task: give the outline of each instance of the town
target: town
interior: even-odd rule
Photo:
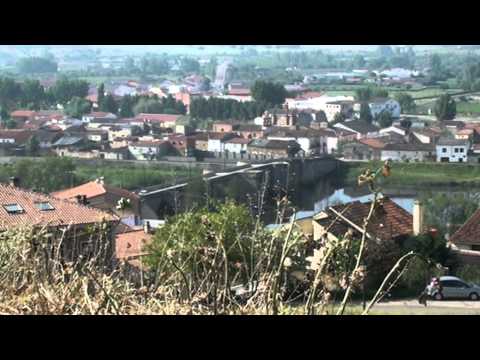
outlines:
[[[330,54],[321,50],[267,47],[261,51],[248,46],[232,49],[232,55],[205,55],[199,47],[194,55],[96,55],[91,51],[75,54],[81,60],[70,61],[63,51],[17,59],[14,52],[0,51],[0,158],[3,168],[0,172],[0,226],[4,234],[29,226],[48,231],[47,246],[60,249],[62,261],[75,262],[81,259],[100,259],[109,270],[121,268],[131,285],[144,289],[149,270],[172,266],[168,261],[175,252],[186,267],[193,266],[184,251],[197,243],[207,260],[220,272],[219,248],[206,240],[217,237],[234,248],[252,231],[264,241],[262,257],[270,238],[296,242],[277,250],[288,277],[282,296],[304,296],[308,314],[326,308],[333,293],[342,294],[331,312],[343,314],[351,292],[363,297],[362,313],[394,293],[382,287],[367,305],[364,297],[378,288],[392,266],[411,256],[418,256],[415,268],[395,296],[415,296],[426,286],[424,273],[439,277],[443,289],[428,294],[436,302],[450,297],[480,300],[480,288],[472,283],[480,280],[480,230],[477,181],[480,171],[480,64],[476,48],[460,47],[436,53],[416,46],[379,46],[371,50]],[[252,275],[260,269],[247,269],[241,244],[227,266],[228,254],[223,246],[225,267],[238,275],[226,275],[223,295],[213,295],[192,272],[186,291],[198,283],[197,293],[207,293],[199,302],[220,312],[210,296],[220,296],[225,311],[228,297],[233,303],[252,297],[263,278]],[[330,264],[325,249],[346,257],[339,249],[351,242],[367,249],[365,259],[340,271]],[[459,187],[468,183],[470,192],[460,192]],[[202,263],[206,284],[210,275]],[[270,306],[278,313],[277,299]],[[403,193],[413,194],[406,203]],[[311,282],[312,290],[300,291]],[[330,287],[326,277],[336,278]],[[143,170],[141,181],[134,176]],[[323,195],[313,194],[320,187]],[[298,252],[284,253],[292,247]]]

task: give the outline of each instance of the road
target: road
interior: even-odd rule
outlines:
[[[372,315],[376,314],[383,315],[480,315],[480,301],[428,301],[427,306],[420,305],[416,299],[412,299],[408,300],[397,300],[379,303],[374,306],[371,312]]]

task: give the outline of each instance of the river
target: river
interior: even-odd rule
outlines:
[[[359,187],[355,186],[345,187],[337,186],[324,182],[312,187],[307,188],[297,191],[297,196],[296,207],[302,212],[318,212],[330,206],[354,201],[367,202],[373,200],[373,196],[369,191],[367,186]],[[413,204],[416,199],[421,199],[434,193],[456,194],[475,193],[480,193],[480,188],[471,188],[438,186],[434,187],[425,184],[421,184],[415,187],[406,187],[402,188],[396,187],[383,187],[382,195],[387,196],[400,206],[412,214],[413,208]]]

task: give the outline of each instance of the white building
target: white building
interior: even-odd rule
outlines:
[[[117,117],[116,115],[112,113],[102,112],[91,112],[91,113],[83,115],[82,120],[83,123],[89,123],[93,120],[96,119],[117,119]]]
[[[437,162],[467,162],[468,158],[467,154],[470,147],[470,143],[468,141],[455,139],[445,138],[440,138],[436,145],[436,158]]]
[[[234,138],[224,142],[224,148],[225,152],[231,153],[236,155],[240,155],[248,153],[247,152],[247,145],[252,141],[251,139],[239,138]]]
[[[401,108],[399,103],[395,100],[387,98],[378,98],[368,102],[368,103],[372,117],[375,118],[383,111],[387,111],[391,114],[392,118],[399,118],[401,113]],[[354,111],[358,113],[361,107],[361,103],[356,103],[354,106]]]
[[[396,126],[389,126],[391,127],[384,128],[379,131],[380,134],[386,134],[395,133],[404,136],[407,134],[407,130],[404,129]]]
[[[328,110],[327,107],[327,103],[344,102],[354,102],[354,96],[333,96],[323,95],[317,97],[302,99],[303,98],[291,99],[286,99],[286,103],[289,109],[293,109],[302,110],[310,109],[316,111],[323,110],[326,114]],[[331,120],[327,119],[330,121],[334,119],[331,115]]]
[[[427,161],[433,159],[435,155],[435,149],[433,144],[413,144],[409,143],[405,144],[399,143],[393,143],[391,144],[386,144],[382,150],[381,148],[381,160],[383,161],[387,160],[398,161]]]

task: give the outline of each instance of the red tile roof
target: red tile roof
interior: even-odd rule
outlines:
[[[11,117],[33,117],[36,113],[35,111],[25,110],[16,110],[11,113]]]
[[[0,130],[0,139],[14,139],[15,143],[18,144],[22,144],[28,141],[28,139],[33,135],[33,131],[27,130],[14,129],[12,130]]]
[[[360,139],[359,142],[364,144],[370,147],[377,149],[382,149],[385,147],[385,143],[377,139],[373,138],[366,138],[364,139]]]
[[[164,122],[176,122],[177,120],[181,115],[165,114],[149,114],[141,113],[136,116],[136,120],[141,120],[146,121],[163,123]]]
[[[60,199],[71,200],[76,200],[76,195],[85,195],[89,199],[108,193],[113,193],[126,198],[137,198],[137,195],[126,190],[108,185],[96,181],[92,181],[75,187],[55,192],[50,195]]]
[[[377,206],[373,216],[367,229],[368,233],[381,239],[386,240],[409,235],[413,232],[413,216],[389,198],[384,198],[381,206]],[[370,210],[371,202],[363,203],[357,201],[332,207],[336,211],[342,214],[346,218],[361,228],[363,228],[363,220],[367,217]],[[329,232],[338,237],[343,237],[349,228],[353,228],[346,221],[339,219],[332,223],[338,216],[333,211],[327,210],[328,218],[316,220],[321,226],[330,227]],[[355,229],[352,230],[357,233]]]
[[[250,89],[246,88],[238,88],[230,90],[228,92],[229,95],[242,96],[250,96],[251,94],[251,93]]]
[[[106,212],[86,206],[64,200],[58,199],[48,195],[33,192],[4,184],[0,184],[0,229],[6,229],[14,227],[47,225],[54,226],[73,224],[88,224],[100,222],[103,220],[110,221],[118,221],[117,217]],[[4,205],[15,204],[20,205],[24,212],[15,214],[8,213]],[[42,211],[37,208],[36,203],[45,202],[49,202],[54,209]]]
[[[480,208],[466,221],[466,223],[459,228],[451,237],[450,241],[455,244],[476,245],[480,245]]]
[[[147,252],[143,250],[143,247],[151,242],[153,236],[144,232],[144,230],[134,230],[121,233],[116,235],[116,257],[119,259],[130,260],[147,254]]]

